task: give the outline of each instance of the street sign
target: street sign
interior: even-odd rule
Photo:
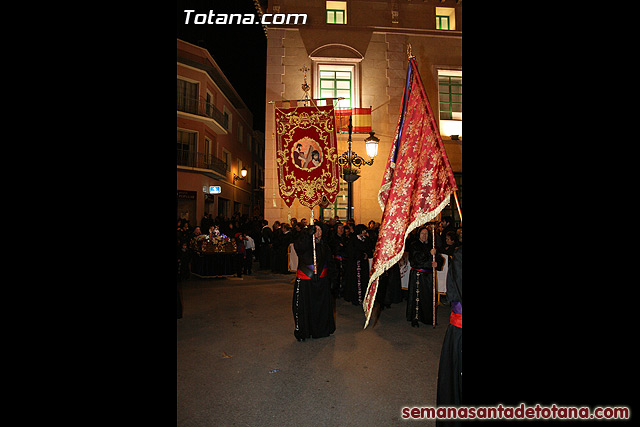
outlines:
[[[212,194],[220,194],[221,192],[221,187],[219,186],[210,186],[209,189],[209,193]]]

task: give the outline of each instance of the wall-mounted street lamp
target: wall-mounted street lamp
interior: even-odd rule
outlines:
[[[239,176],[234,173],[233,176],[233,182],[235,185],[236,180],[243,180],[246,178],[247,174],[247,169],[244,167],[243,167],[240,172],[241,176]]]
[[[373,165],[374,157],[377,155],[379,139],[373,135],[376,132],[370,132],[369,136],[365,138],[366,150],[367,154],[371,159],[367,161],[356,153],[351,150],[352,141],[351,137],[352,133],[352,120],[350,116],[349,121],[348,151],[339,156],[337,160],[343,171],[343,178],[348,184],[348,192],[347,219],[353,219],[353,199],[353,190],[352,186],[353,182],[359,178],[359,169],[364,165]]]
[[[373,158],[375,158],[377,154],[378,148],[379,139],[374,136],[375,132],[368,132],[370,133],[369,137],[365,138],[366,150],[367,154],[371,159],[371,163],[373,163]]]

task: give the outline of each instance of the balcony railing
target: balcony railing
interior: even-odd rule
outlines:
[[[177,165],[212,170],[222,175],[226,175],[227,169],[227,163],[213,156],[202,153],[177,149]]]
[[[228,116],[226,116],[212,104],[205,101],[207,100],[188,97],[178,93],[177,96],[177,110],[180,111],[210,118],[215,120],[221,126],[225,129],[227,129],[228,123]]]

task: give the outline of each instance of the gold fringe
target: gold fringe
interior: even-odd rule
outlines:
[[[369,297],[369,290],[373,281],[377,280],[383,273],[397,263],[403,255],[405,250],[406,237],[415,229],[435,218],[450,201],[450,197],[454,190],[449,190],[443,200],[435,210],[418,216],[407,228],[404,235],[403,244],[401,249],[393,258],[386,262],[379,268],[376,270],[370,278],[367,288],[365,300],[363,303],[363,307],[366,317],[366,321],[363,329],[366,329],[369,323],[372,310],[368,310],[367,306],[369,302],[374,301],[370,304],[373,309],[373,305],[377,293],[378,287],[376,286],[373,296]]]
[[[385,205],[382,201],[380,197],[380,194],[387,190],[389,190],[393,181],[393,179],[390,180],[390,181],[381,186],[380,190],[378,192],[378,203],[383,213],[385,209]],[[390,164],[390,169],[391,169],[395,172],[396,163],[392,162]]]

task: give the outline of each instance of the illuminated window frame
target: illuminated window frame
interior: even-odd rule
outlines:
[[[347,24],[347,1],[326,1],[326,15],[327,17],[326,22],[329,24],[334,24],[343,25]]]
[[[334,106],[337,102],[337,108],[360,108],[360,60],[353,60],[351,61],[347,58],[313,58],[312,66],[313,78],[312,94],[314,99],[322,98],[321,93],[321,84],[320,71],[330,71],[351,72],[350,97],[350,105],[346,105],[344,100],[338,102],[334,100]],[[326,105],[326,101],[320,101],[318,106]],[[334,92],[334,97],[337,97]]]
[[[443,7],[435,7],[436,23],[436,29],[446,31],[451,31],[455,30],[455,8]],[[446,28],[442,25],[444,20],[445,17],[447,22]]]

